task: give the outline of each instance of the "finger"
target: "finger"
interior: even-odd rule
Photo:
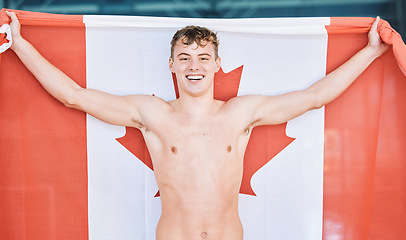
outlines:
[[[372,31],[376,32],[377,30],[378,24],[380,20],[380,18],[381,17],[377,16],[374,22],[371,27],[371,31]]]
[[[6,14],[13,20],[11,21],[18,20],[16,15],[15,12],[6,11]]]

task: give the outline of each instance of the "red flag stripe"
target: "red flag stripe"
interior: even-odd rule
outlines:
[[[63,105],[45,94],[42,87],[24,67],[12,51],[6,51],[2,56],[0,91],[1,100],[0,105],[0,130],[2,137],[8,141],[0,141],[1,158],[0,165],[0,186],[1,191],[0,204],[0,235],[5,239],[88,239],[87,218],[87,176],[86,123],[85,114],[75,110],[66,109]],[[22,33],[44,56],[74,79],[81,85],[85,86],[86,67],[85,62],[85,29],[82,20],[82,16],[69,16],[17,11],[23,26]],[[1,14],[4,19],[4,8]]]
[[[397,171],[391,172],[398,167],[404,168],[405,164],[397,160],[400,154],[385,150],[389,141],[404,142],[404,136],[390,139],[382,139],[382,134],[388,134],[388,126],[385,121],[391,121],[390,129],[405,129],[398,119],[404,115],[389,117],[382,112],[389,107],[387,102],[397,105],[404,103],[404,99],[391,100],[391,95],[406,91],[403,85],[397,89],[388,89],[387,84],[398,84],[405,81],[405,77],[396,64],[388,62],[395,60],[390,51],[383,56],[376,60],[357,80],[347,91],[336,100],[326,106],[326,114],[325,131],[326,135],[325,154],[325,162],[323,234],[323,240],[335,239],[335,236],[339,236],[343,239],[397,239],[404,231],[400,225],[406,221],[406,216],[404,212],[396,215],[397,221],[388,221],[390,212],[382,211],[383,206],[392,208],[392,206],[400,205],[406,201],[405,196],[399,196],[395,199],[386,196],[387,191],[382,191],[382,183],[387,175],[393,176],[393,180],[403,180],[403,182],[392,181],[394,188],[400,190],[404,186],[405,178]],[[343,63],[359,50],[367,44],[367,34],[374,19],[360,18],[332,18],[330,26],[326,26],[329,36],[328,42],[327,73],[333,70]],[[394,165],[385,167],[384,159],[390,156],[397,156],[392,158]],[[388,234],[393,236],[395,238],[388,238]],[[394,231],[384,231],[390,228]],[[382,235],[383,231],[386,235]]]

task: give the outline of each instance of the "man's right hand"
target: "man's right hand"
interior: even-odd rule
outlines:
[[[10,28],[11,26],[11,31],[12,35],[13,43],[11,47],[11,49],[15,49],[13,47],[17,41],[18,42],[22,38],[20,30],[21,30],[21,25],[15,13],[15,12],[6,11],[6,13],[11,19]]]

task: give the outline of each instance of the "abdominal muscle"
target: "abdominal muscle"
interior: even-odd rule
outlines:
[[[243,240],[243,228],[238,213],[237,206],[229,208],[221,210],[219,209],[214,209],[219,206],[210,206],[210,204],[193,204],[189,206],[173,206],[162,201],[163,207],[161,216],[156,229],[156,239],[159,240]],[[235,205],[232,202],[231,205]]]

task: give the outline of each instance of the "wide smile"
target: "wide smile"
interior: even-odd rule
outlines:
[[[197,75],[186,75],[186,78],[191,81],[197,81],[201,80],[206,76],[199,74],[195,74]]]

